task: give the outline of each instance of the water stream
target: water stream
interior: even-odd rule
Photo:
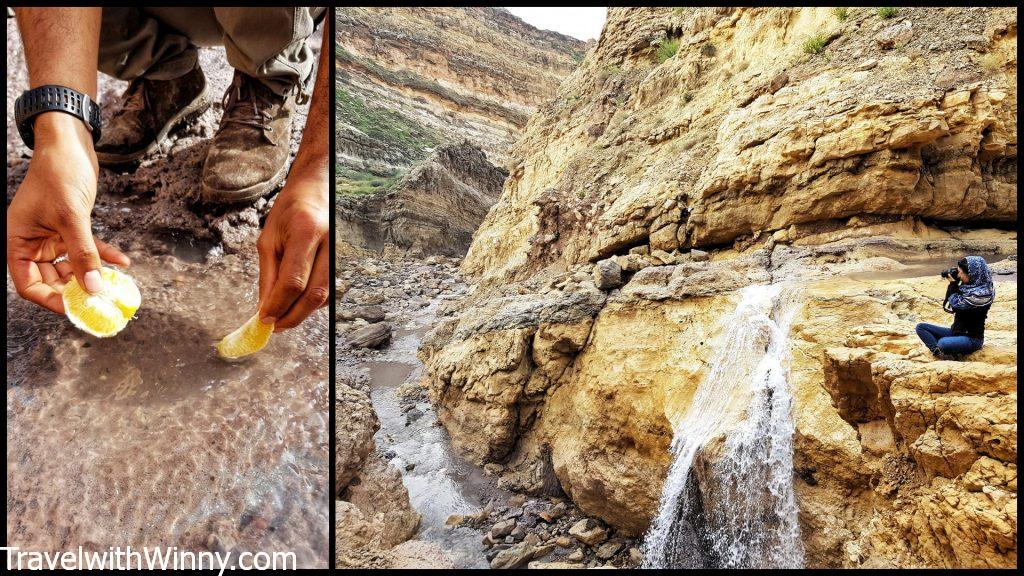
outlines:
[[[797,568],[804,564],[792,480],[792,401],[787,380],[787,340],[791,321],[798,307],[793,294],[781,285],[759,285],[742,288],[735,311],[725,322],[725,330],[707,376],[697,390],[689,407],[671,419],[675,433],[670,449],[673,460],[663,490],[659,509],[644,542],[645,568]]]
[[[371,399],[381,425],[375,437],[378,449],[401,473],[413,507],[422,517],[420,527],[415,539],[437,544],[451,560],[455,568],[489,568],[481,540],[482,532],[468,527],[447,528],[445,523],[449,516],[455,514],[467,515],[479,512],[490,501],[504,494],[492,485],[479,468],[458,457],[452,450],[446,431],[438,423],[432,407],[425,397],[418,398],[410,411],[398,396],[404,384],[420,381],[423,367],[415,355],[420,342],[433,323],[438,301],[414,314],[407,323],[395,330],[392,342],[388,349],[374,359],[363,362],[360,367],[369,371],[371,378]]]

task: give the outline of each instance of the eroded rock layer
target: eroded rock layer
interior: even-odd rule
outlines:
[[[439,144],[469,139],[500,166],[507,160],[508,149],[533,112],[553,94],[560,81],[572,71],[585,48],[585,43],[556,33],[534,29],[502,8],[366,8],[344,7],[337,10],[338,130],[338,157],[348,188],[373,189],[374,176],[382,185],[413,166]]]
[[[337,182],[339,193],[338,241],[352,248],[378,250],[387,245],[423,254],[464,255],[470,238],[501,191],[509,149],[534,111],[554,94],[559,82],[573,70],[585,47],[582,42],[556,33],[534,29],[501,8],[345,8],[337,10]]]
[[[642,535],[656,511],[670,460],[671,416],[686,409],[705,374],[741,286],[781,282],[802,302],[789,338],[790,383],[794,398],[794,477],[806,563],[824,567],[1011,567],[1016,565],[1016,231],[1016,11],[1003,9],[898,9],[895,15],[869,9],[697,9],[612,9],[600,42],[559,90],[558,99],[535,115],[513,153],[515,160],[501,197],[475,236],[462,268],[480,283],[469,296],[446,307],[420,351],[429,373],[431,398],[456,447],[474,462],[503,464],[503,487],[540,494],[552,473],[576,506],[625,532]],[[984,255],[996,271],[998,297],[989,317],[985,348],[962,362],[935,361],[913,335],[916,322],[950,323],[940,304],[946,286],[937,273],[967,253]]]
[[[462,256],[468,248],[474,232],[500,194],[506,173],[491,164],[483,152],[466,141],[459,144],[447,144],[440,147],[408,173],[393,189],[362,196],[342,196],[337,203],[339,240],[363,249],[380,250],[389,245],[403,251],[421,255]]]
[[[870,9],[850,9],[843,20],[831,9],[611,9],[601,39],[577,70],[560,86],[557,98],[539,111],[516,146],[503,198],[481,226],[463,269],[488,281],[524,277],[552,263],[581,263],[623,253],[640,244],[663,250],[716,247],[789,232],[799,227],[862,215],[892,217],[917,216],[936,221],[1013,223],[1016,219],[1016,11],[1012,9],[902,9],[886,20]]]

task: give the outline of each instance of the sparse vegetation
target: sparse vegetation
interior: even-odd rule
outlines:
[[[807,54],[819,54],[824,51],[829,39],[828,35],[820,34],[807,39],[802,45],[803,52]]]
[[[368,106],[363,98],[339,86],[336,95],[336,107],[338,120],[341,125],[346,124],[374,139],[393,147],[405,150],[413,157],[425,155],[423,149],[435,146],[440,139],[438,135],[397,112],[383,108]]]
[[[710,43],[705,43],[701,48],[701,54],[706,57],[714,57],[717,53],[717,49],[714,44]]]
[[[356,56],[339,48],[335,54],[340,62],[360,67],[392,85],[405,86],[420,91],[434,94],[466,108],[473,108],[491,113],[497,116],[503,116],[518,125],[524,125],[528,119],[528,115],[513,109],[505,108],[498,104],[485,100],[453,91],[432,80],[407,71],[394,71],[386,68],[369,58]]]
[[[398,180],[400,175],[396,173],[384,176],[339,166],[337,170],[336,188],[339,195],[365,195],[390,189]]]
[[[850,12],[849,8],[838,8],[838,7],[833,10],[835,15],[839,21],[844,22],[850,18]]]
[[[876,11],[879,17],[883,19],[889,19],[895,17],[898,13],[899,9],[894,7],[879,7]]]
[[[578,65],[582,63],[586,55],[582,52],[574,52],[572,55],[574,62]]]
[[[622,72],[621,66],[613,64],[609,64],[604,67],[601,71],[600,77],[602,81],[609,77],[616,76]]]
[[[658,46],[656,56],[659,64],[663,63],[676,54],[679,48],[679,39],[674,38],[663,40]]]
[[[692,93],[689,91],[685,91],[682,96],[684,103],[688,103],[692,101],[693,97]]]

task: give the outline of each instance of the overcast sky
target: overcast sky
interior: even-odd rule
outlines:
[[[606,8],[602,7],[508,7],[509,11],[526,22],[540,29],[551,30],[583,40],[598,39],[606,17]]]

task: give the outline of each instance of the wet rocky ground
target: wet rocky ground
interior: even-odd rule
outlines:
[[[29,550],[65,550],[79,545],[104,550],[109,546],[177,546],[191,551],[294,551],[299,567],[326,567],[328,543],[328,325],[326,309],[315,314],[299,328],[274,336],[266,349],[241,363],[229,364],[216,358],[212,345],[255,312],[258,269],[254,242],[274,197],[231,210],[198,203],[200,169],[222,111],[218,98],[233,77],[221,48],[200,49],[200,59],[216,104],[169,139],[130,173],[101,172],[93,218],[94,235],[125,250],[134,264],[128,269],[142,292],[142,307],[126,329],[115,338],[95,339],[76,330],[64,319],[20,299],[7,279],[7,541]],[[28,84],[15,20],[7,19],[7,202],[11,201],[27,169],[31,153],[22,145],[13,122],[13,103]],[[99,98],[107,117],[116,110],[125,83],[100,75]],[[307,107],[302,106],[293,123],[292,154],[297,150]]]
[[[375,434],[375,452],[399,471],[413,508],[422,518],[413,540],[431,544],[436,567],[479,568],[637,566],[641,559],[637,540],[622,535],[598,520],[584,516],[568,499],[539,497],[516,493],[498,480],[503,468],[496,463],[480,468],[467,463],[451,447],[447,434],[438,422],[422,379],[422,366],[415,356],[422,338],[432,327],[439,310],[471,291],[458,275],[458,259],[435,256],[417,260],[395,255],[346,259],[338,265],[338,371],[365,382],[381,427]],[[401,545],[392,550],[389,561],[379,566],[403,565]]]

